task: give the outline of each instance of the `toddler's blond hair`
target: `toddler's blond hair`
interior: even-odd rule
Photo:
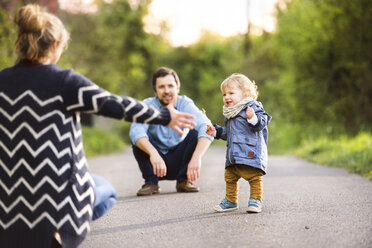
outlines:
[[[220,86],[221,90],[222,93],[233,84],[237,85],[243,92],[245,96],[246,97],[250,97],[254,100],[256,100],[258,96],[258,93],[257,86],[253,80],[252,82],[249,78],[242,74],[238,73],[234,73],[231,75],[222,82]]]

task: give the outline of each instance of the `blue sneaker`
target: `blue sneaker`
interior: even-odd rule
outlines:
[[[262,210],[262,204],[260,200],[254,198],[250,198],[248,202],[248,207],[247,212],[250,213],[260,213]]]
[[[217,212],[225,212],[237,210],[238,208],[236,203],[233,203],[229,201],[225,198],[224,198],[219,205],[216,205],[213,209]]]

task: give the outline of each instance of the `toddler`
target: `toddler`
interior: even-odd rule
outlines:
[[[217,125],[207,127],[207,133],[214,136],[218,139],[222,139],[227,141],[227,145],[225,169],[226,195],[219,205],[215,206],[214,210],[218,212],[223,212],[237,210],[238,196],[238,181],[241,177],[248,181],[250,185],[250,197],[247,212],[252,213],[258,213],[262,211],[262,197],[263,193],[262,180],[262,176],[266,174],[268,158],[267,148],[268,136],[268,131],[267,127],[272,117],[266,113],[261,103],[256,100],[258,96],[257,86],[245,76],[241,74],[234,73],[222,82],[220,87],[223,95],[223,114],[225,118],[225,128]]]

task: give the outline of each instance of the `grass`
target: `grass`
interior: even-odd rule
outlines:
[[[310,161],[330,166],[343,168],[350,172],[359,174],[372,180],[372,134],[369,132],[361,132],[356,135],[347,134],[346,130],[339,126],[312,124],[305,125],[296,123],[272,122],[269,127],[269,155],[292,154],[304,158]]]
[[[359,174],[372,180],[372,136],[370,133],[362,132],[353,137],[343,135],[335,139],[330,139],[326,137],[321,137],[314,141],[304,141],[302,145],[295,151],[295,154],[306,159],[317,163],[344,168],[350,172]]]

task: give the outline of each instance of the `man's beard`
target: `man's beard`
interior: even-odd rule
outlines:
[[[159,100],[162,106],[166,106],[172,103],[174,99],[174,96],[169,94],[166,95],[165,94],[161,100],[159,97]],[[164,99],[163,98],[167,98],[170,97],[169,99],[170,100],[166,102],[162,100]]]

